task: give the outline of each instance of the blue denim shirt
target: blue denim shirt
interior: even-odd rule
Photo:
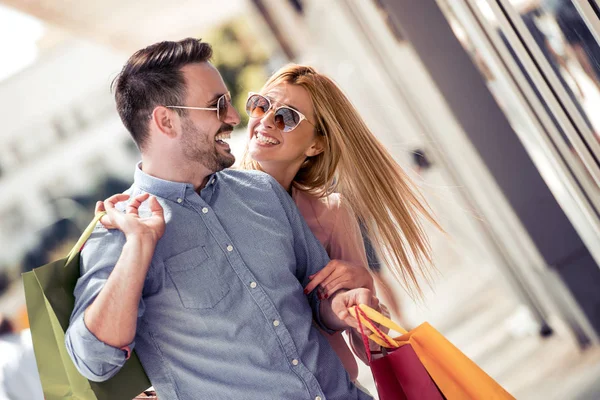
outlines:
[[[133,196],[147,192],[156,196],[165,210],[166,231],[157,245],[145,282],[139,307],[137,331],[134,347],[160,399],[371,399],[353,385],[336,354],[312,321],[320,324],[319,301],[314,293],[308,296],[302,293],[309,277],[329,262],[325,251],[306,225],[287,192],[269,175],[259,172],[227,170],[212,175],[206,187],[198,195],[191,184],[169,182],[146,175],[138,166],[133,186],[127,192]],[[75,288],[75,306],[65,340],[68,351],[80,372],[90,380],[105,380],[116,374],[126,360],[126,352],[99,341],[85,326],[82,314],[100,292],[119,257],[125,242],[124,234],[117,230],[107,230],[99,224],[81,253],[81,276]],[[145,203],[139,210],[142,215],[150,213]]]

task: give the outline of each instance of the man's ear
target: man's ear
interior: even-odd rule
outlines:
[[[320,136],[316,136],[312,144],[305,152],[305,156],[308,157],[313,157],[323,152],[325,148],[325,146],[321,137]]]
[[[177,128],[179,125],[179,117],[177,113],[163,106],[155,107],[151,116],[151,123],[155,125],[161,133],[165,135],[170,138],[176,137],[179,130]]]

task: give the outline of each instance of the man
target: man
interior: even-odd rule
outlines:
[[[125,195],[115,195],[104,203],[112,223],[118,230],[98,226],[82,252],[82,274],[75,289],[76,303],[66,335],[66,346],[79,371],[90,380],[103,381],[118,373],[134,346],[160,399],[371,399],[351,383],[340,361],[312,320],[328,331],[343,329],[354,323],[345,309],[360,302],[376,306],[378,301],[366,288],[339,292],[320,302],[315,290],[307,296],[303,291],[310,277],[329,262],[325,251],[309,230],[290,197],[273,178],[260,172],[225,170],[235,161],[225,140],[240,120],[232,104],[220,74],[210,63],[211,46],[191,38],[177,42],[162,42],[136,52],[127,62],[116,81],[115,94],[119,114],[142,152],[142,163],[136,168],[134,184]],[[124,213],[115,210],[116,203],[132,198]]]

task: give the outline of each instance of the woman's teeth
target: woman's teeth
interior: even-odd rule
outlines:
[[[276,140],[272,138],[265,136],[258,132],[256,132],[256,138],[259,143],[264,144],[271,144],[275,145],[280,143]]]

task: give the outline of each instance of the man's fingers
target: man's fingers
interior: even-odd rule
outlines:
[[[371,304],[372,304],[371,308],[373,308],[377,310],[379,310],[380,301],[379,300],[376,296],[372,296]]]
[[[369,290],[366,290],[362,291],[362,290],[356,294],[356,303],[354,304],[360,305],[358,304],[363,304],[367,305],[372,308],[375,308],[373,304],[373,300],[374,296],[372,294]]]
[[[151,196],[149,200],[149,206],[151,211],[153,215],[163,215],[164,211],[162,207],[155,196]]]
[[[115,210],[115,204],[107,199],[108,200],[105,200],[103,204],[104,204],[105,211],[109,214],[113,213]]]
[[[130,195],[126,194],[117,194],[110,197],[104,201],[106,207],[106,203],[109,202],[113,204],[114,206],[114,204],[128,200],[130,197]]]
[[[103,215],[105,216],[101,217],[100,222],[104,227],[108,229],[112,229],[112,223],[108,215]]]
[[[102,212],[106,211],[104,204],[101,200],[96,202],[95,211],[95,215],[97,215]],[[107,215],[105,215],[98,221],[108,229],[112,227],[110,219]]]
[[[340,320],[344,321],[348,318],[350,318],[350,315],[346,308],[344,309],[339,312],[338,313],[337,315]]]
[[[106,211],[104,205],[102,201],[97,201],[96,204],[94,213],[97,214],[100,212]]]
[[[129,213],[138,214],[138,210],[142,203],[147,199],[148,199],[149,195],[148,193],[144,193],[135,197],[127,206],[127,213]]]

